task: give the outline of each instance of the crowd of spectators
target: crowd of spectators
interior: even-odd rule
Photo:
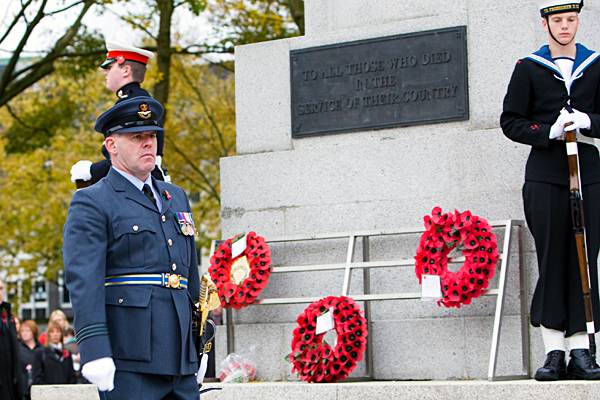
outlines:
[[[80,373],[80,358],[74,333],[64,313],[60,310],[54,310],[51,314],[45,331],[40,333],[38,325],[32,320],[26,320],[18,324],[19,357],[24,388],[24,394],[23,399],[29,399],[31,384],[64,384],[87,383]]]

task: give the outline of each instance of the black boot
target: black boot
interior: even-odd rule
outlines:
[[[570,353],[570,360],[567,369],[567,375],[569,379],[599,380],[600,380],[600,367],[592,357],[588,349],[573,349]]]
[[[543,366],[537,370],[535,376],[535,380],[542,381],[554,381],[565,378],[566,374],[565,352],[561,350],[553,350],[548,353],[546,360]]]

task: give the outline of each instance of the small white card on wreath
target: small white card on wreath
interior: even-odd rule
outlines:
[[[439,275],[430,275],[422,274],[422,288],[421,299],[425,301],[437,300],[442,298],[441,284],[441,280]]]
[[[234,259],[240,255],[244,252],[247,246],[247,234],[242,234],[235,239],[233,240],[232,247],[232,253],[231,258]]]
[[[333,309],[331,308],[325,312],[321,315],[317,317],[316,324],[316,330],[315,334],[318,335],[328,331],[334,329]]]

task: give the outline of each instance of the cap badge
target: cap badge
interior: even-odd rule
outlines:
[[[120,55],[116,57],[117,63],[118,65],[119,63],[119,65],[124,63],[125,61],[125,60],[124,56]]]
[[[145,119],[149,119],[152,115],[150,108],[149,110],[149,106],[147,103],[143,102],[144,103],[140,103],[139,108],[138,114],[140,118]]]

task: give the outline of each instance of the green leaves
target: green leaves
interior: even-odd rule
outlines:
[[[186,0],[185,2],[189,9],[194,15],[198,16],[202,13],[201,12],[205,10],[207,5],[206,1],[202,0]]]

